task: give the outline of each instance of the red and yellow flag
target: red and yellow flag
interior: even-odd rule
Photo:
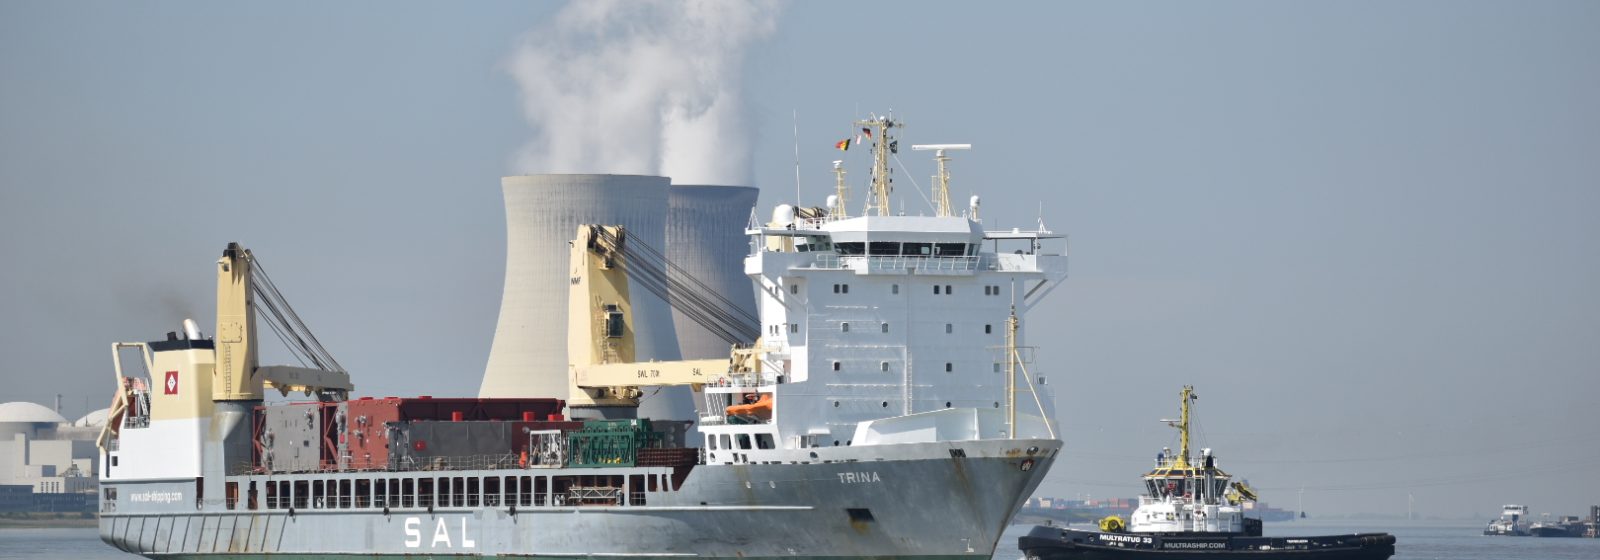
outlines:
[[[847,138],[836,143],[835,148],[842,151],[847,151],[851,144],[851,139]]]

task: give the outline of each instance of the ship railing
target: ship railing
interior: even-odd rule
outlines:
[[[746,375],[737,375],[726,377],[720,377],[706,383],[705,386],[727,388],[758,388],[771,386],[775,384],[775,380],[763,380],[760,375],[752,374]]]
[[[826,253],[817,253],[809,268],[824,269],[859,269],[863,267],[870,271],[968,272],[984,268],[993,269],[993,263],[985,264],[985,259],[982,255],[962,256],[846,255]]]

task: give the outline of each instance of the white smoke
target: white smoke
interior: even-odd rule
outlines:
[[[518,173],[605,173],[665,175],[682,184],[749,184],[750,137],[740,97],[743,57],[748,45],[774,31],[779,6],[775,0],[724,1],[720,0],[577,0],[566,6],[549,23],[524,35],[509,62],[509,71],[520,86],[522,109],[537,136],[518,151],[513,166]]]

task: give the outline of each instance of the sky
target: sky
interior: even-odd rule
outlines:
[[[1488,520],[1507,502],[1562,516],[1600,502],[1600,433],[1592,429],[1600,378],[1600,14],[1596,2],[1460,2],[1015,2],[798,2],[765,8],[751,21],[647,9],[587,46],[600,51],[643,38],[725,36],[728,24],[754,25],[720,44],[713,80],[676,81],[663,72],[641,87],[711,90],[721,121],[681,137],[645,129],[669,151],[702,144],[762,191],[761,209],[795,200],[797,146],[802,204],[820,205],[832,186],[831,162],[854,117],[894,111],[908,143],[972,142],[952,163],[953,199],[982,194],[986,227],[1047,227],[1069,235],[1070,279],[1026,319],[1027,337],[1056,394],[1066,448],[1039,494],[1069,497],[1133,496],[1156,451],[1176,438],[1158,419],[1174,415],[1181,385],[1197,385],[1199,440],[1274,505],[1324,515],[1403,515],[1410,501],[1420,515]],[[69,418],[109,403],[111,341],[155,340],[191,315],[208,331],[214,308],[213,263],[229,240],[250,246],[290,301],[367,395],[476,394],[497,320],[505,245],[499,176],[528,171],[530,148],[586,134],[632,135],[637,123],[597,123],[570,131],[533,124],[556,113],[531,88],[545,71],[523,55],[555,48],[574,21],[562,3],[286,2],[81,3],[0,1],[0,363],[0,401],[62,402]],[[932,158],[908,151],[905,173],[925,186]],[[865,176],[865,153],[845,153],[857,179]],[[620,50],[617,71],[628,72],[638,51]],[[925,211],[923,200],[902,192],[907,212]]]

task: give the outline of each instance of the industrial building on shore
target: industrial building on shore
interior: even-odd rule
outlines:
[[[94,411],[74,421],[69,421],[56,410],[39,404],[19,401],[0,404],[0,512],[52,511],[57,512],[94,511],[99,462],[95,441],[106,419],[107,410]]]

